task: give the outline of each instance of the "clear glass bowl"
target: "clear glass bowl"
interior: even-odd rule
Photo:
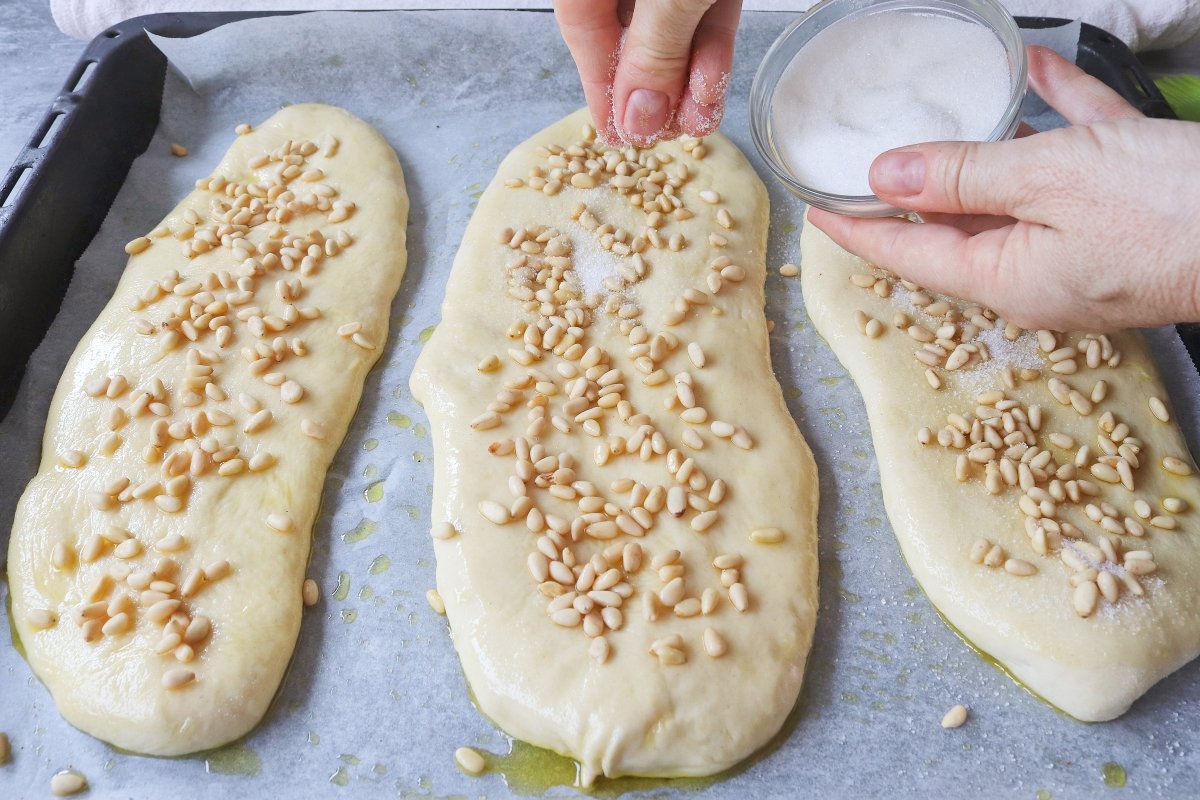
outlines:
[[[768,50],[757,72],[751,89],[749,116],[751,133],[755,146],[775,174],[791,192],[811,205],[834,212],[861,217],[891,216],[903,212],[873,195],[858,196],[831,194],[803,185],[790,172],[776,144],[772,116],[772,106],[778,82],[795,55],[816,35],[839,20],[868,11],[873,14],[894,11],[914,11],[941,15],[982,25],[992,31],[1001,42],[1009,58],[1011,82],[1010,99],[1003,116],[986,141],[1000,141],[1012,138],[1020,124],[1020,114],[1027,84],[1027,57],[1019,29],[1013,17],[994,0],[826,0],[813,8],[783,32]]]

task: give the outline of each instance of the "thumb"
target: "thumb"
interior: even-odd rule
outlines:
[[[698,23],[715,0],[645,0],[636,3],[613,84],[614,121],[622,138],[639,145],[649,144],[663,137],[674,136],[676,126],[674,119],[687,77],[693,42]]]
[[[1001,143],[944,142],[915,145],[886,152],[875,159],[869,171],[870,186],[881,199],[906,210],[955,214],[983,214],[1024,217],[1028,210],[1028,204],[1037,194],[1034,190],[1038,172],[1034,169],[1039,149],[1036,135],[1022,139]]]

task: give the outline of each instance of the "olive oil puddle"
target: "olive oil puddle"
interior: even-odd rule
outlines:
[[[702,791],[739,775],[779,750],[797,728],[804,714],[807,701],[807,681],[802,684],[799,696],[780,728],[763,746],[729,769],[709,776],[672,778],[629,776],[614,778],[597,777],[593,787],[582,787],[580,766],[573,758],[509,737],[480,708],[473,690],[468,686],[468,698],[477,711],[493,725],[509,746],[508,753],[495,753],[478,747],[474,748],[484,757],[486,764],[485,774],[498,774],[503,778],[509,790],[518,795],[540,797],[557,787],[571,787],[586,797],[606,800],[630,793],[670,790],[681,791]]]
[[[524,796],[543,796],[552,788],[562,786],[571,787],[592,798],[616,798],[626,793],[668,789],[695,791],[707,789],[736,772],[732,771],[701,778],[653,778],[629,776],[611,779],[599,777],[592,787],[584,788],[581,783],[579,764],[572,759],[549,750],[534,746],[519,740],[510,739],[510,751],[506,754],[496,754],[480,750],[487,764],[487,771],[500,774],[511,791]]]
[[[262,774],[262,761],[258,754],[241,741],[238,741],[217,749],[209,751],[202,755],[207,773],[214,774],[234,775],[246,777],[256,777]]]
[[[1058,707],[1039,694],[1014,675],[1005,665],[980,648],[952,623],[948,619],[930,598],[918,581],[918,586],[941,621],[985,663],[998,670],[1022,689],[1042,703],[1063,716],[1075,722],[1082,722]],[[911,566],[901,552],[906,567],[912,572]]]

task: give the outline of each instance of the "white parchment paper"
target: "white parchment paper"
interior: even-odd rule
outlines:
[[[267,719],[242,742],[209,755],[157,760],[120,753],[68,726],[13,646],[0,645],[0,728],[13,738],[14,760],[0,771],[0,798],[46,797],[51,774],[72,765],[88,775],[92,798],[363,797],[504,796],[544,792],[526,749],[509,756],[511,743],[473,708],[444,621],[427,607],[423,595],[435,583],[429,529],[432,450],[424,415],[407,390],[408,375],[427,332],[436,324],[449,267],[475,200],[504,154],[522,139],[583,104],[574,67],[548,13],[446,11],[311,15],[241,22],[193,39],[160,42],[171,60],[159,130],[147,153],[136,162],[100,233],[80,261],[62,310],[31,364],[13,410],[0,426],[0,536],[6,536],[18,495],[34,472],[49,399],[70,353],[113,289],[126,260],[121,245],[150,228],[220,159],[240,122],[258,122],[287,102],[320,101],[341,105],[380,128],[400,155],[411,196],[409,269],[393,309],[393,332],[380,364],[368,379],[358,415],[327,479],[310,572],[324,590],[322,604],[307,612],[293,667]],[[1131,797],[1194,797],[1200,778],[1194,731],[1200,726],[1200,668],[1193,664],[1163,682],[1119,721],[1100,725],[1078,724],[1045,707],[971,652],[937,617],[900,558],[884,512],[865,413],[857,390],[806,319],[798,280],[781,278],[773,268],[797,259],[802,207],[768,178],[773,203],[768,312],[775,323],[771,352],[789,404],[821,467],[821,613],[804,689],[792,718],[774,744],[733,776],[699,789],[722,797],[1094,797],[1106,791],[1100,772],[1107,761],[1125,767]],[[749,140],[745,111],[751,78],[761,56],[792,15],[746,14],[724,129],[762,169]],[[1173,332],[1152,332],[1181,419],[1200,420],[1200,380]],[[480,779],[456,770],[451,753],[465,743],[487,752],[493,769]],[[697,784],[601,784],[599,795],[646,789],[658,797],[696,792]],[[961,701],[973,710],[968,726],[949,733],[938,726],[944,710]],[[1050,41],[1072,56],[1077,31],[1057,31]],[[187,159],[168,155],[170,141],[188,145]],[[556,797],[575,793],[559,785],[547,790]]]

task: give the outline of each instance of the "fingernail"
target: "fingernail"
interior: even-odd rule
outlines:
[[[910,152],[884,153],[876,159],[870,168],[869,181],[873,189],[880,194],[907,196],[919,194],[924,188],[926,168],[925,159],[922,154]]]
[[[670,111],[670,100],[666,94],[657,90],[636,89],[628,96],[623,123],[625,131],[636,136],[648,137],[658,133],[666,126]]]

